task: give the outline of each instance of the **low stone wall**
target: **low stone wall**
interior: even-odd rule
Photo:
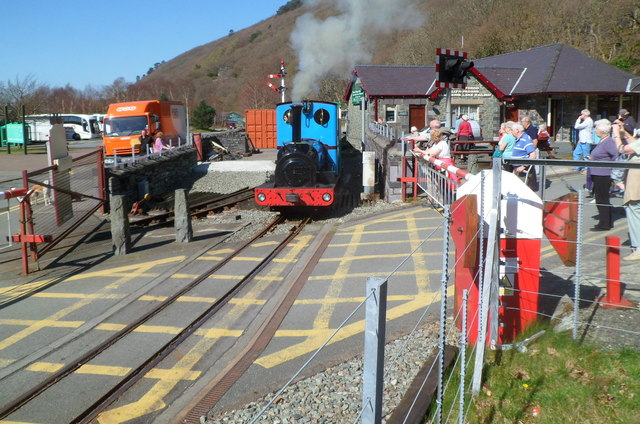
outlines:
[[[246,132],[242,130],[230,130],[228,131],[214,132],[201,134],[203,142],[213,141],[229,150],[231,154],[241,157],[246,155],[251,152],[250,146],[249,146],[247,141]]]
[[[141,199],[147,191],[152,198],[159,199],[179,188],[188,188],[192,181],[194,168],[197,164],[197,156],[195,148],[190,147],[179,150],[166,151],[162,156],[119,169],[107,169],[107,178],[111,195],[125,195],[131,203]]]

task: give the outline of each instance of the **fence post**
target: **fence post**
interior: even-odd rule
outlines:
[[[191,219],[189,212],[189,207],[188,190],[184,189],[177,189],[175,192],[174,217],[176,236],[176,241],[180,243],[186,243],[191,242],[193,235]]]
[[[606,282],[607,286],[606,291],[606,295],[599,298],[600,307],[614,309],[615,308],[626,308],[634,305],[630,301],[622,296],[622,283],[620,279],[620,238],[616,236],[608,236],[605,238],[606,250],[606,272],[607,278]]]
[[[493,181],[492,207],[487,220],[489,224],[489,231],[487,235],[487,245],[482,286],[482,293],[478,293],[481,298],[481,304],[479,317],[474,370],[472,380],[472,394],[476,396],[479,392],[481,383],[487,332],[487,320],[489,312],[490,302],[494,295],[497,300],[498,287],[497,274],[499,247],[500,203],[502,198],[501,191],[501,185],[502,167],[500,158],[494,158],[493,163],[492,177]],[[492,338],[491,343],[493,347],[497,341],[497,334],[491,333]],[[492,329],[494,320],[496,323],[495,327],[497,330],[497,316],[492,317]],[[497,313],[497,301],[496,305],[491,305],[495,310],[494,315]]]
[[[366,292],[367,299],[365,307],[366,313],[365,321],[363,375],[362,424],[379,424],[382,419],[382,399],[384,379],[384,350],[386,326],[387,280],[377,277],[371,277],[367,279]]]
[[[578,336],[578,322],[579,308],[580,294],[581,272],[581,260],[582,252],[583,234],[582,230],[583,222],[583,212],[584,190],[579,190],[578,193],[577,229],[576,244],[576,266],[574,288],[574,296],[573,329],[572,335],[574,340],[577,340]]]
[[[467,307],[468,299],[468,291],[466,288],[463,292],[462,301],[462,330],[460,346],[461,349],[460,354],[461,369],[460,370],[460,384],[459,421],[458,419],[459,424],[464,424],[465,389],[464,391],[466,376],[466,357],[467,335],[467,331],[468,311]]]
[[[106,176],[104,166],[104,152],[102,148],[98,147],[96,152],[98,192],[98,196],[102,199],[101,213],[108,213],[108,202],[107,195]]]
[[[443,226],[443,247],[441,281],[441,294],[440,317],[439,352],[438,362],[439,368],[439,374],[437,396],[437,423],[442,424],[444,391],[445,356],[446,334],[447,291],[448,281],[448,265],[449,251],[450,225],[451,216],[450,205],[444,205],[444,216],[445,222]]]
[[[111,195],[110,202],[111,207],[110,210],[111,225],[112,241],[112,247],[115,255],[126,255],[131,249],[131,240],[130,231],[127,208],[127,197],[123,195]]]

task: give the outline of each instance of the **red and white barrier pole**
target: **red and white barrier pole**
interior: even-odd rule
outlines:
[[[14,189],[6,191],[0,191],[0,200],[4,199],[8,199],[18,197],[24,196],[27,194],[28,190],[27,188],[22,188],[18,189]]]
[[[447,165],[441,160],[431,156],[426,158],[429,162],[441,168],[445,169],[449,172],[456,175],[464,180],[468,180],[473,174],[470,173],[453,165]]]
[[[606,246],[606,259],[607,281],[606,295],[600,298],[601,307],[615,309],[633,306],[631,302],[622,297],[622,291],[620,277],[620,238],[616,236],[608,236],[605,238]]]

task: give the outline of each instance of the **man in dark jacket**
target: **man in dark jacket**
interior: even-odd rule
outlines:
[[[144,128],[141,132],[141,136],[139,137],[141,154],[146,154],[148,150],[153,148],[153,144],[154,142],[153,138],[149,135],[147,130]],[[149,146],[148,148],[146,147]]]
[[[621,122],[624,127],[625,131],[631,135],[634,135],[634,131],[637,125],[635,120],[630,114],[628,110],[624,109],[620,109],[618,116],[618,119],[614,122]]]

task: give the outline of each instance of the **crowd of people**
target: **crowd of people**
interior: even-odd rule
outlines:
[[[583,109],[573,125],[577,135],[573,152],[573,161],[585,161],[584,165],[576,166],[575,171],[586,176],[584,188],[588,190],[598,210],[598,222],[590,231],[607,231],[613,228],[613,207],[610,200],[612,195],[622,194],[627,218],[632,253],[623,259],[628,260],[640,260],[640,169],[625,170],[617,167],[589,167],[589,161],[627,161],[640,162],[640,134],[634,135],[637,126],[635,120],[626,109],[621,109],[615,120],[601,119],[594,122],[588,109]],[[529,117],[525,115],[519,122],[509,121],[502,123],[499,130],[499,140],[493,154],[494,157],[540,159],[540,151],[551,151],[550,136],[546,124],[534,125]],[[455,165],[450,143],[454,140],[473,140],[473,135],[466,115],[460,115],[452,132],[441,129],[439,120],[430,121],[428,128],[420,132],[415,126],[411,128],[411,134],[404,139],[415,141],[414,153],[424,158],[434,157],[442,160],[445,165]],[[504,170],[517,174],[534,191],[538,190],[539,184],[535,165],[516,165],[504,164]],[[453,179],[457,177],[448,174]]]

